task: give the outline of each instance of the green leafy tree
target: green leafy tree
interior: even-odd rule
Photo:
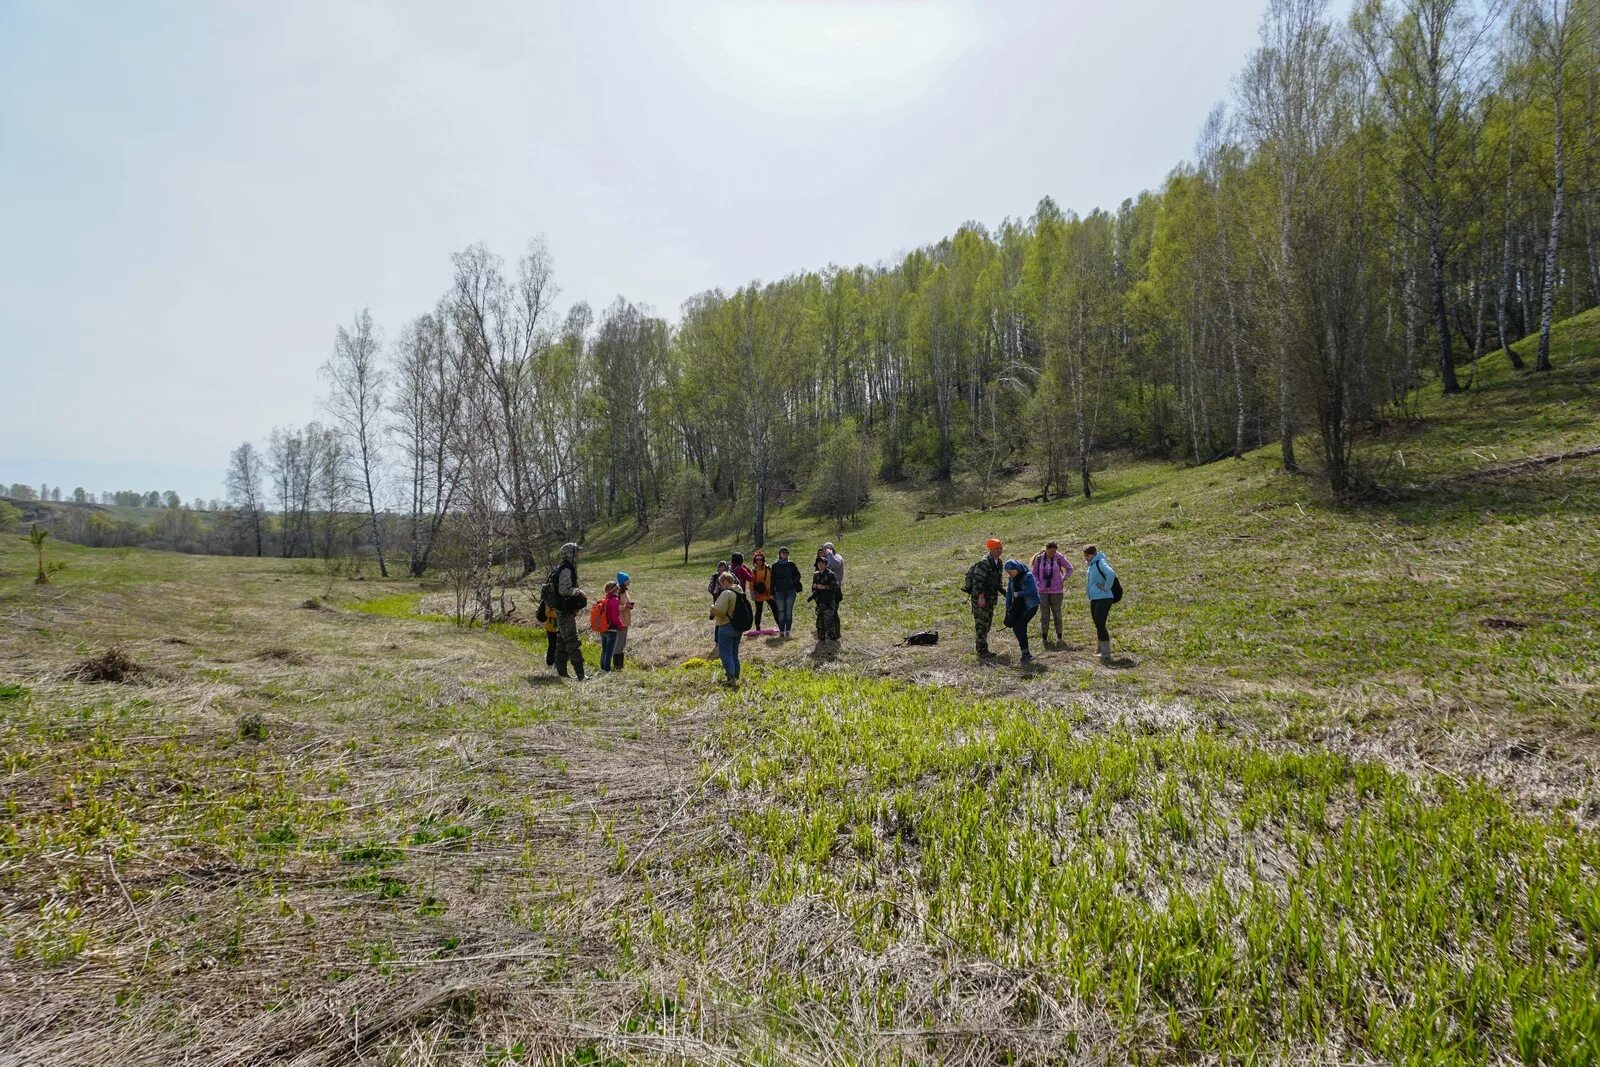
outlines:
[[[708,487],[705,477],[693,464],[686,464],[676,479],[666,510],[674,528],[681,540],[684,552],[684,562],[688,563],[690,547],[705,515]]]
[[[839,527],[856,518],[869,502],[872,476],[870,447],[862,438],[853,420],[844,420],[830,436],[822,448],[812,482],[808,500],[810,510],[833,521]]]

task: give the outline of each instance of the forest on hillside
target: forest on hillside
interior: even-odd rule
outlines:
[[[561,311],[553,256],[537,238],[512,262],[479,243],[454,255],[439,302],[385,335],[364,311],[341,329],[324,372],[327,419],[241,444],[231,455],[225,537],[232,552],[313,556],[342,540],[366,544],[386,574],[394,561],[414,575],[444,563],[483,575],[510,562],[527,571],[550,546],[613,523],[666,524],[687,542],[709,508],[732,508],[760,546],[773,503],[805,497],[820,512],[843,517],[861,506],[873,478],[971,486],[982,500],[999,480],[1026,472],[1042,497],[1095,492],[1095,468],[1111,452],[1197,464],[1276,444],[1285,467],[1321,477],[1333,493],[1360,491],[1370,476],[1353,458],[1357,441],[1405,414],[1419,385],[1471,393],[1476,360],[1520,338],[1539,333],[1535,372],[1551,366],[1550,323],[1600,301],[1600,0],[1365,0],[1342,22],[1323,0],[1269,0],[1254,53],[1199,133],[1194,154],[1155,189],[1080,215],[1045,197],[1028,217],[971,223],[892,262],[829,267],[689,298],[675,322],[623,298],[597,313],[583,302]],[[358,525],[334,538],[333,516]]]

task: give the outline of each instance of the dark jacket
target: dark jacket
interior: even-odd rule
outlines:
[[[969,568],[961,590],[970,597],[976,597],[981,594],[988,596],[988,603],[993,605],[1001,594],[1004,581],[1003,563],[986,553],[983,557]]]
[[[797,565],[791,560],[780,559],[771,565],[772,577],[772,593],[800,592],[803,587],[803,581],[801,573]]]
[[[815,600],[820,604],[830,600],[836,604],[840,598],[841,593],[837,576],[830,568],[812,573],[812,591],[808,600]]]

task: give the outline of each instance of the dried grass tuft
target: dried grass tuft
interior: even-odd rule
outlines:
[[[100,654],[82,661],[67,673],[72,680],[94,683],[112,683],[125,684],[137,681],[146,673],[146,669],[135,661],[120,646],[112,646]]]

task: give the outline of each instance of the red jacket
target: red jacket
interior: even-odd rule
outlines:
[[[625,628],[621,615],[620,606],[620,599],[617,593],[613,592],[606,596],[605,607],[605,613],[608,629],[615,631]]]

